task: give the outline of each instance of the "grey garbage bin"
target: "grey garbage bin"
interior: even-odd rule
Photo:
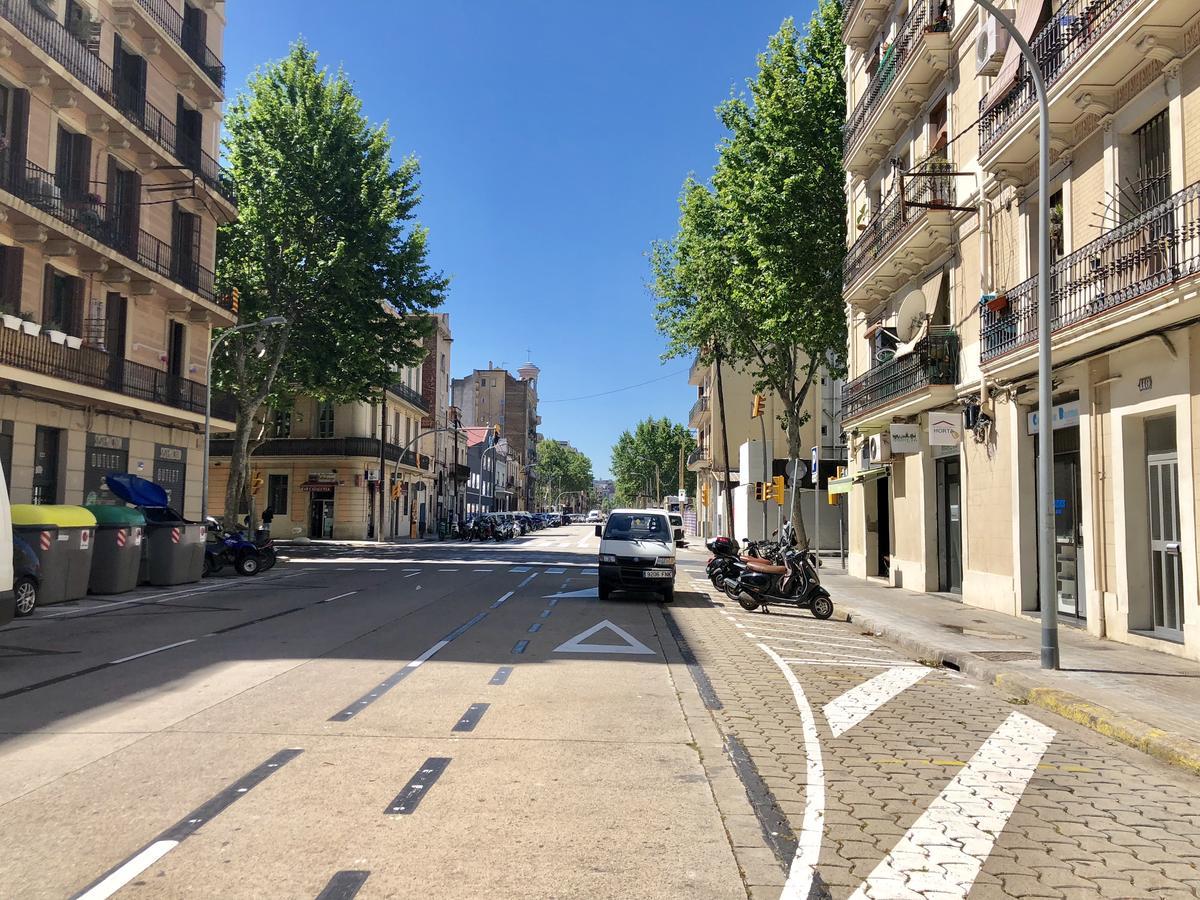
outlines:
[[[87,594],[94,546],[93,542],[96,520],[92,513],[82,507],[74,506],[15,504],[11,507],[14,536],[23,538],[39,559],[41,572],[38,596],[39,606],[83,598]]]
[[[89,588],[92,594],[117,594],[133,590],[138,584],[144,543],[145,517],[139,510],[122,506],[104,505],[93,505],[84,507],[95,516],[97,522]]]
[[[146,530],[138,581],[157,586],[167,586],[197,582],[202,578],[206,530],[203,524],[186,521],[179,513],[169,507],[167,492],[159,485],[129,473],[109,473],[104,477],[108,488],[115,496],[139,509],[145,518]]]

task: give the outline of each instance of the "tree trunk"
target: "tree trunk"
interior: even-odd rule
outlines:
[[[725,497],[728,536],[736,538],[734,531],[734,510],[729,475],[729,452],[725,403],[723,389],[720,349],[717,347],[714,354],[715,372],[718,404],[720,408],[720,423],[724,462],[723,481]]]
[[[253,416],[244,403],[239,402],[230,461],[229,475],[225,495],[225,507],[222,519],[227,530],[238,530],[238,509],[247,486],[247,475],[249,464],[249,448]]]

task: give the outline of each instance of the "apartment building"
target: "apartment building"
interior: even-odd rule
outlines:
[[[1119,640],[1200,659],[1200,610],[1197,606],[1197,446],[1193,416],[1200,407],[1200,331],[1195,323],[1200,257],[1200,70],[1200,12],[1182,0],[1014,0],[1008,14],[1033,45],[1049,89],[1052,182],[1048,198],[1037,195],[1037,108],[1030,73],[1001,27],[969,2],[855,1],[844,9],[848,118],[844,141],[850,241],[844,272],[851,378],[844,391],[844,424],[850,448],[850,571],[919,590],[959,592],[966,603],[1019,615],[1037,613],[1036,493],[1037,309],[1039,210],[1049,206],[1054,439],[1055,601],[1065,622]]]
[[[0,458],[14,502],[106,502],[105,473],[131,471],[165,485],[174,505],[191,517],[200,514],[202,438],[210,331],[236,322],[236,311],[213,291],[216,227],[237,215],[232,183],[217,162],[224,80],[220,56],[224,19],[223,3],[162,0],[6,0],[0,4],[0,407]]]
[[[507,440],[508,454],[518,464],[519,472],[516,477],[516,510],[535,510],[533,465],[536,461],[536,447],[540,438],[536,427],[542,422],[537,410],[539,368],[531,362],[524,363],[515,379],[505,368],[495,368],[490,361],[488,369],[475,369],[471,375],[452,380],[451,404],[460,410],[463,424],[468,427],[490,427],[499,423],[502,437]]]
[[[309,397],[297,397],[292,408],[274,413],[266,438],[251,455],[251,486],[259,512],[270,506],[274,514],[272,533],[281,538],[301,537],[342,540],[419,537],[434,529],[436,504],[432,437],[422,435],[421,421],[431,413],[420,391],[421,365],[400,369],[381,401],[336,404]],[[213,515],[223,516],[232,442],[228,437],[212,440],[209,503]],[[379,527],[381,487],[384,493],[383,524]]]
[[[480,426],[464,428],[467,448],[467,463],[469,474],[464,495],[466,516],[472,516],[492,512],[517,511],[519,459],[511,451],[506,438],[501,438],[493,442],[494,429]]]
[[[465,435],[461,426],[461,412],[450,404],[451,390],[450,374],[452,337],[448,312],[433,314],[436,324],[436,330],[424,339],[426,355],[421,368],[421,394],[429,413],[421,419],[421,429],[431,432],[435,504],[434,519],[447,534],[465,514],[465,499],[463,489],[469,476]]]
[[[689,413],[688,425],[695,433],[697,446],[687,459],[688,470],[698,473],[697,524],[701,537],[730,533],[724,497],[725,471],[728,467],[731,486],[737,493],[742,475],[741,445],[753,442],[747,463],[750,480],[769,480],[775,475],[786,475],[788,460],[788,438],[780,422],[782,404],[775,394],[766,394],[762,417],[752,418],[754,392],[752,375],[725,362],[722,366],[722,392],[725,403],[725,424],[730,463],[726,461],[721,429],[721,408],[714,365],[701,365],[697,358],[689,371],[689,383],[696,387],[697,396]],[[841,443],[840,411],[841,381],[824,377],[810,388],[806,404],[807,421],[801,426],[802,476],[797,486],[802,493],[802,513],[811,538],[816,536],[817,503],[826,504],[824,490],[845,464],[845,450]],[[821,525],[821,548],[838,547],[837,511],[830,509]],[[819,448],[821,495],[815,493],[811,462],[813,448]],[[777,514],[768,513],[769,531],[776,527]],[[747,503],[747,498],[736,495],[735,509]],[[756,513],[751,522],[762,531]],[[767,458],[763,461],[763,439]]]

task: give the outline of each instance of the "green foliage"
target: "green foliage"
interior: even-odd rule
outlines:
[[[616,500],[619,505],[631,505],[640,497],[658,495],[658,501],[664,496],[677,494],[679,487],[679,455],[681,448],[685,458],[697,446],[689,428],[664,417],[660,419],[648,418],[638,423],[632,432],[627,430],[621,434],[612,450],[611,467],[616,485]],[[685,489],[694,496],[695,486],[695,473],[685,471]]]
[[[650,256],[657,325],[668,340],[666,357],[698,353],[703,362],[710,362],[717,347],[726,361],[752,374],[757,392],[774,392],[783,403],[782,425],[789,435],[789,456],[797,457],[808,392],[822,369],[839,378],[845,371],[846,331],[840,279],[847,235],[841,144],[846,107],[839,0],[821,0],[803,37],[788,18],[758,60],[758,75],[748,83],[749,97],[733,96],[717,108],[718,116],[728,132],[718,149],[719,156],[709,187],[689,176],[680,195],[679,233],[671,240],[654,244]],[[797,505],[791,513],[803,541],[804,532]]]
[[[260,360],[237,350],[244,345],[231,341],[216,363],[217,386],[250,403],[260,395],[310,393],[338,403],[366,398],[388,380],[392,367],[415,364],[422,356],[420,340],[430,327],[424,313],[442,302],[448,281],[430,270],[426,257],[427,231],[411,223],[419,202],[418,163],[410,157],[393,170],[390,157],[391,141],[384,126],[373,127],[362,115],[362,106],[345,74],[318,68],[316,53],[297,43],[286,58],[257,71],[225,115],[229,164],[239,195],[239,218],[219,229],[217,281],[222,292],[240,289],[242,322],[283,314],[289,324],[270,333],[272,351]]]
[[[554,505],[558,496],[564,493],[582,491],[591,494],[594,477],[590,458],[573,448],[564,446],[552,440],[538,442],[535,469],[537,482],[544,491],[540,496],[546,506]]]

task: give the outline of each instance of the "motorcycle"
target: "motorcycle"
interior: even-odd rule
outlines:
[[[828,591],[820,584],[817,556],[810,550],[800,551],[788,545],[784,550],[782,565],[755,558],[743,558],[746,568],[736,578],[726,577],[723,587],[727,595],[736,600],[745,610],[752,611],[762,606],[763,611],[769,613],[771,604],[785,604],[809,610],[816,619],[828,619],[833,613],[833,603]]]
[[[254,540],[247,539],[242,531],[224,532],[216,520],[208,520],[209,538],[206,543],[203,570],[205,575],[214,575],[227,565],[231,565],[239,575],[251,576],[273,568],[277,560],[273,542],[264,529],[259,530]]]

